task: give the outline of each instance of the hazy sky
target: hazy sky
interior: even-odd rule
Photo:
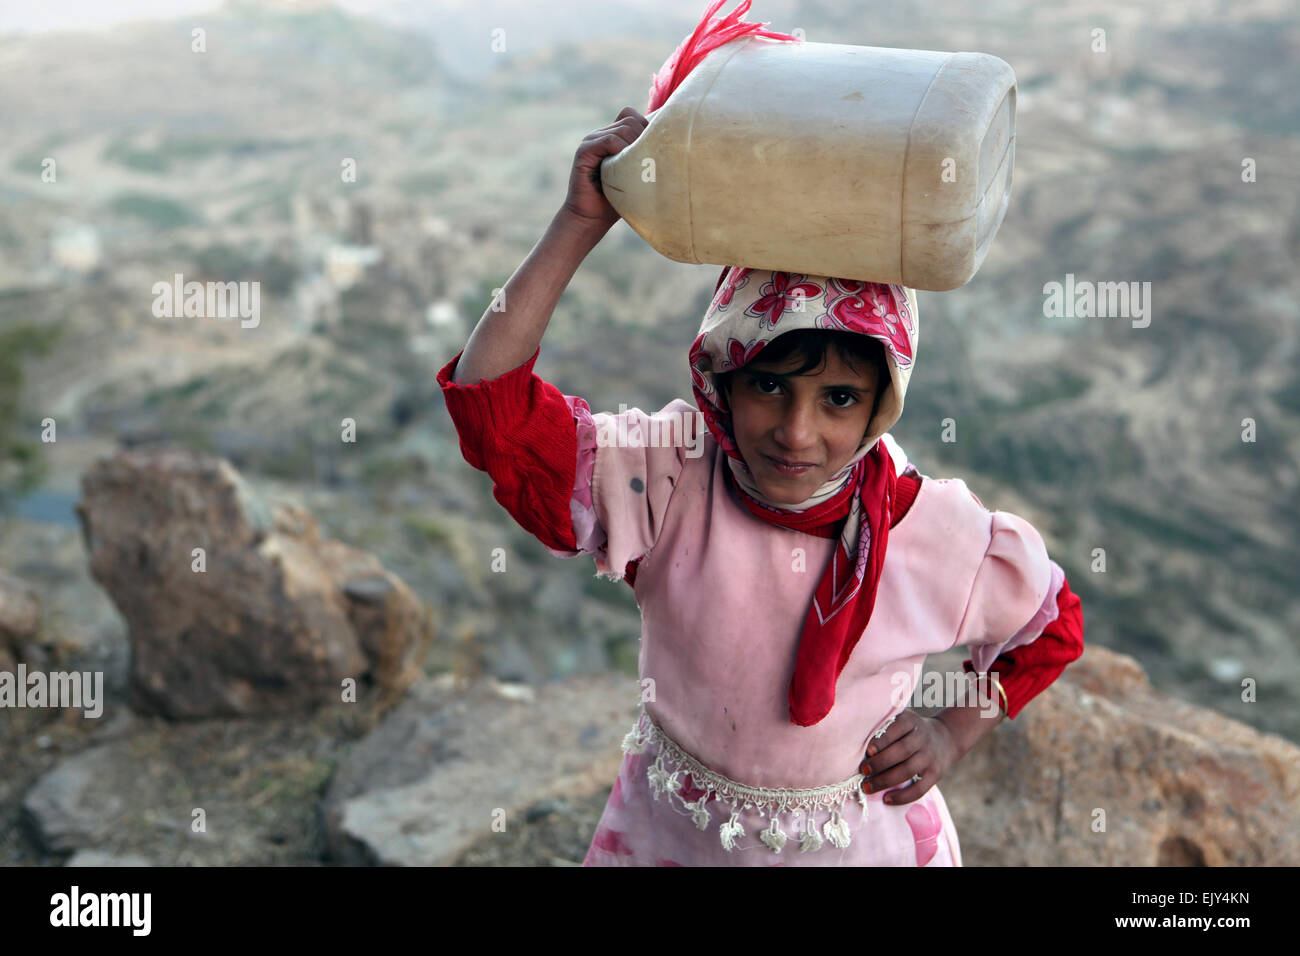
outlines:
[[[438,14],[453,14],[456,19],[511,16],[516,17],[526,9],[531,13],[565,11],[560,20],[591,20],[590,27],[596,31],[623,23],[628,12],[645,11],[651,17],[676,16],[688,30],[708,6],[708,0],[332,0],[334,5],[355,13],[370,14],[391,22],[424,26],[437,22]],[[34,0],[0,0],[0,34],[25,33],[47,30],[103,28],[134,20],[174,18],[220,8],[224,0]],[[764,0],[763,16],[747,15],[746,19],[775,21],[788,16],[794,0]],[[317,4],[323,0],[260,0],[263,4],[287,7]],[[722,10],[727,13],[737,5],[738,0],[725,0]]]
[[[422,32],[430,38],[446,71],[472,78],[496,65],[494,57],[484,56],[493,27],[512,24],[512,49],[520,54],[564,40],[584,42],[603,35],[643,35],[658,32],[666,54],[692,29],[710,0],[241,0],[284,8],[318,6],[325,2],[403,30]],[[134,21],[196,17],[223,7],[222,0],[0,0],[0,36],[29,35],[46,31],[102,29]],[[763,21],[785,23],[796,0],[763,0]],[[727,0],[722,9],[730,12],[740,0]]]
[[[38,3],[0,4],[0,33],[22,33],[56,29],[85,28],[101,28],[132,20],[177,16],[217,8],[223,4],[219,0],[42,0]]]
[[[0,6],[0,33],[25,33],[45,30],[103,28],[134,20],[151,19],[169,19],[219,8],[224,0],[40,0],[32,3],[4,1]],[[395,4],[396,0],[336,0],[336,5],[354,11],[370,11]],[[290,7],[294,5],[294,0],[268,0],[276,5]]]

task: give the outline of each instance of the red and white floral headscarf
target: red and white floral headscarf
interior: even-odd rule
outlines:
[[[891,523],[896,477],[894,462],[880,438],[900,417],[916,351],[918,328],[915,292],[907,287],[870,282],[733,267],[724,272],[689,354],[694,396],[708,428],[722,448],[742,501],[761,520],[812,533],[844,520],[833,557],[818,584],[804,624],[790,695],[791,722],[807,727],[822,720],[833,706],[836,680],[870,619]],[[765,345],[784,333],[801,329],[841,330],[870,336],[883,344],[891,381],[855,455],[808,499],[792,507],[764,500],[735,441],[729,407],[715,376],[744,367],[760,355]]]

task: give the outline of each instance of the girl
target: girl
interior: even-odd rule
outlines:
[[[492,476],[496,499],[556,556],[593,555],[600,575],[632,585],[643,616],[639,671],[645,691],[639,719],[624,740],[625,757],[587,855],[586,865],[962,865],[957,834],[936,782],[1004,715],[1011,718],[1083,651],[1081,607],[1035,529],[1017,515],[987,511],[961,480],[922,477],[886,433],[900,415],[917,348],[916,294],[903,286],[732,267],[724,269],[689,355],[695,405],[676,399],[657,413],[593,414],[583,398],[563,394],[532,372],[549,315],[581,261],[619,217],[598,188],[599,161],[631,145],[648,121],[628,106],[613,123],[588,135],[576,153],[566,202],[502,294],[503,311],[487,310],[464,348],[437,374],[467,462]],[[905,709],[926,655],[969,644],[980,691],[928,719]]]

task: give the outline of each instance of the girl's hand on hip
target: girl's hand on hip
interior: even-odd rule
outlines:
[[[884,802],[889,805],[903,804],[918,800],[945,775],[958,758],[958,748],[947,726],[937,718],[924,718],[908,709],[899,714],[880,737],[871,740],[859,769],[867,778],[862,785],[864,792],[876,793],[907,783],[914,774],[920,774],[920,780],[884,796]]]

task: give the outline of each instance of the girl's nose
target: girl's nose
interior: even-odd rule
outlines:
[[[785,448],[793,452],[806,451],[813,443],[813,426],[812,408],[804,403],[790,402],[785,409],[775,435],[777,441]]]

